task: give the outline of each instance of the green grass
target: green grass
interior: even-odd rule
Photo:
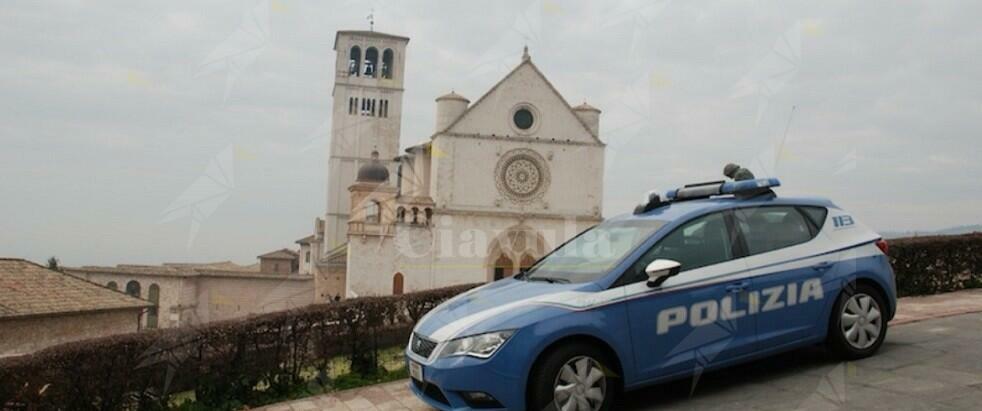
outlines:
[[[349,359],[343,356],[331,358],[327,362],[327,380],[325,385],[316,379],[320,371],[317,367],[311,366],[306,367],[300,374],[305,383],[298,386],[281,395],[262,396],[261,402],[246,405],[235,399],[231,399],[221,407],[210,407],[197,403],[194,392],[190,391],[175,394],[171,397],[169,409],[179,411],[206,411],[233,410],[265,405],[322,394],[372,385],[408,378],[408,371],[405,366],[403,347],[393,347],[379,351],[380,370],[374,375],[364,376],[351,372],[351,363]],[[253,390],[259,393],[265,393],[269,387],[269,383],[259,383]]]

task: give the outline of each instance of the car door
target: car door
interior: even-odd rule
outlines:
[[[758,343],[762,350],[777,349],[806,340],[822,333],[819,327],[827,327],[827,321],[821,317],[825,300],[826,276],[833,265],[827,254],[828,247],[823,237],[817,236],[818,228],[798,206],[764,206],[736,209],[733,213],[748,255],[745,259],[748,270],[754,276],[751,292],[756,310]]]
[[[754,320],[747,312],[746,299],[739,296],[751,287],[751,280],[736,278],[745,267],[739,258],[743,252],[737,242],[732,220],[728,212],[717,212],[693,219],[677,228],[660,240],[647,251],[625,272],[627,305],[636,369],[641,381],[649,380],[696,372],[720,362],[753,352],[756,331]],[[649,288],[643,268],[656,259],[671,259],[681,263],[681,272],[656,288]]]

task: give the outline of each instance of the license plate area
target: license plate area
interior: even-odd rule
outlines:
[[[422,365],[414,361],[410,360],[409,363],[409,371],[410,377],[417,381],[424,382],[423,369]]]

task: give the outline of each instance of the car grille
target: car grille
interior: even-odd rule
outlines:
[[[424,338],[413,332],[411,343],[411,347],[412,352],[425,358],[429,358],[433,351],[436,347],[437,343]]]

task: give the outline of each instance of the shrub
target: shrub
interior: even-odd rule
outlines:
[[[121,409],[152,410],[167,409],[175,392],[194,391],[197,404],[214,409],[230,409],[242,404],[256,404],[293,395],[308,383],[302,374],[314,368],[326,376],[330,358],[345,355],[351,360],[353,372],[366,380],[385,379],[391,373],[380,371],[378,351],[382,348],[405,344],[416,321],[437,304],[475,286],[465,285],[396,296],[359,298],[203,325],[117,335],[56,346],[28,355],[0,360],[0,402],[4,409],[116,410]]]
[[[962,235],[918,237],[891,240],[889,253],[896,276],[898,295],[903,296],[934,294],[968,288],[975,288],[982,285],[982,232]]]

